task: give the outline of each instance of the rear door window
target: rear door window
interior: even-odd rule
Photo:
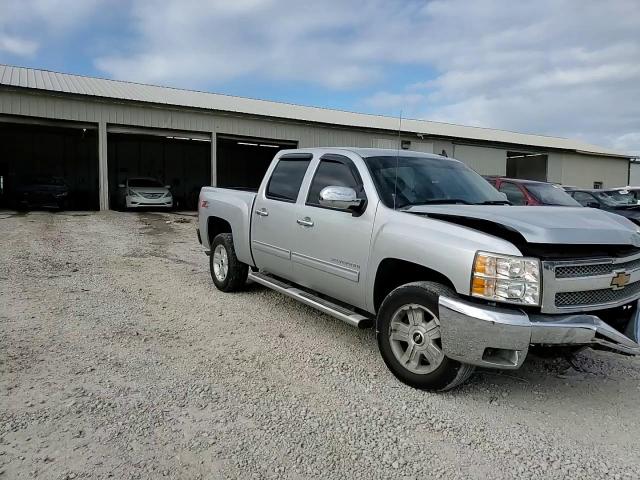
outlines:
[[[499,188],[499,191],[505,194],[510,202],[514,205],[526,205],[526,198],[524,194],[520,188],[516,185],[512,183],[508,182],[502,182]]]
[[[311,155],[297,155],[295,156],[285,156],[281,157],[273,171],[266,190],[266,197],[270,199],[288,202],[292,203],[296,202],[299,190],[312,157]]]

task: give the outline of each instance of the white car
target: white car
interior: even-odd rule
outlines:
[[[126,180],[124,184],[119,184],[119,200],[120,206],[127,209],[157,207],[166,208],[173,208],[173,198],[169,185],[164,185],[155,178],[139,177],[137,178],[130,178]]]

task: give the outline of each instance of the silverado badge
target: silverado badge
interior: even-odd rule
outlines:
[[[630,280],[630,274],[623,271],[621,271],[616,273],[616,274],[612,279],[610,285],[613,290],[620,290],[624,288],[628,284]]]

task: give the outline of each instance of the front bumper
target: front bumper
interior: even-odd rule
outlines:
[[[439,297],[439,317],[441,325],[441,338],[443,351],[448,357],[464,363],[493,368],[514,369],[521,367],[531,345],[558,346],[586,346],[628,355],[640,355],[640,300],[623,335],[594,314],[569,314],[557,315],[529,314],[519,309],[478,304],[457,298]]]

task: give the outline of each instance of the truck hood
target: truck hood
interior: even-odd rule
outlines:
[[[492,224],[498,229],[506,229],[519,234],[529,243],[543,244],[628,245],[640,247],[640,230],[631,222],[622,216],[591,208],[535,206],[438,205],[409,207],[406,212],[427,216],[454,223],[473,227],[473,221]],[[484,229],[487,233],[491,233],[491,229]]]

